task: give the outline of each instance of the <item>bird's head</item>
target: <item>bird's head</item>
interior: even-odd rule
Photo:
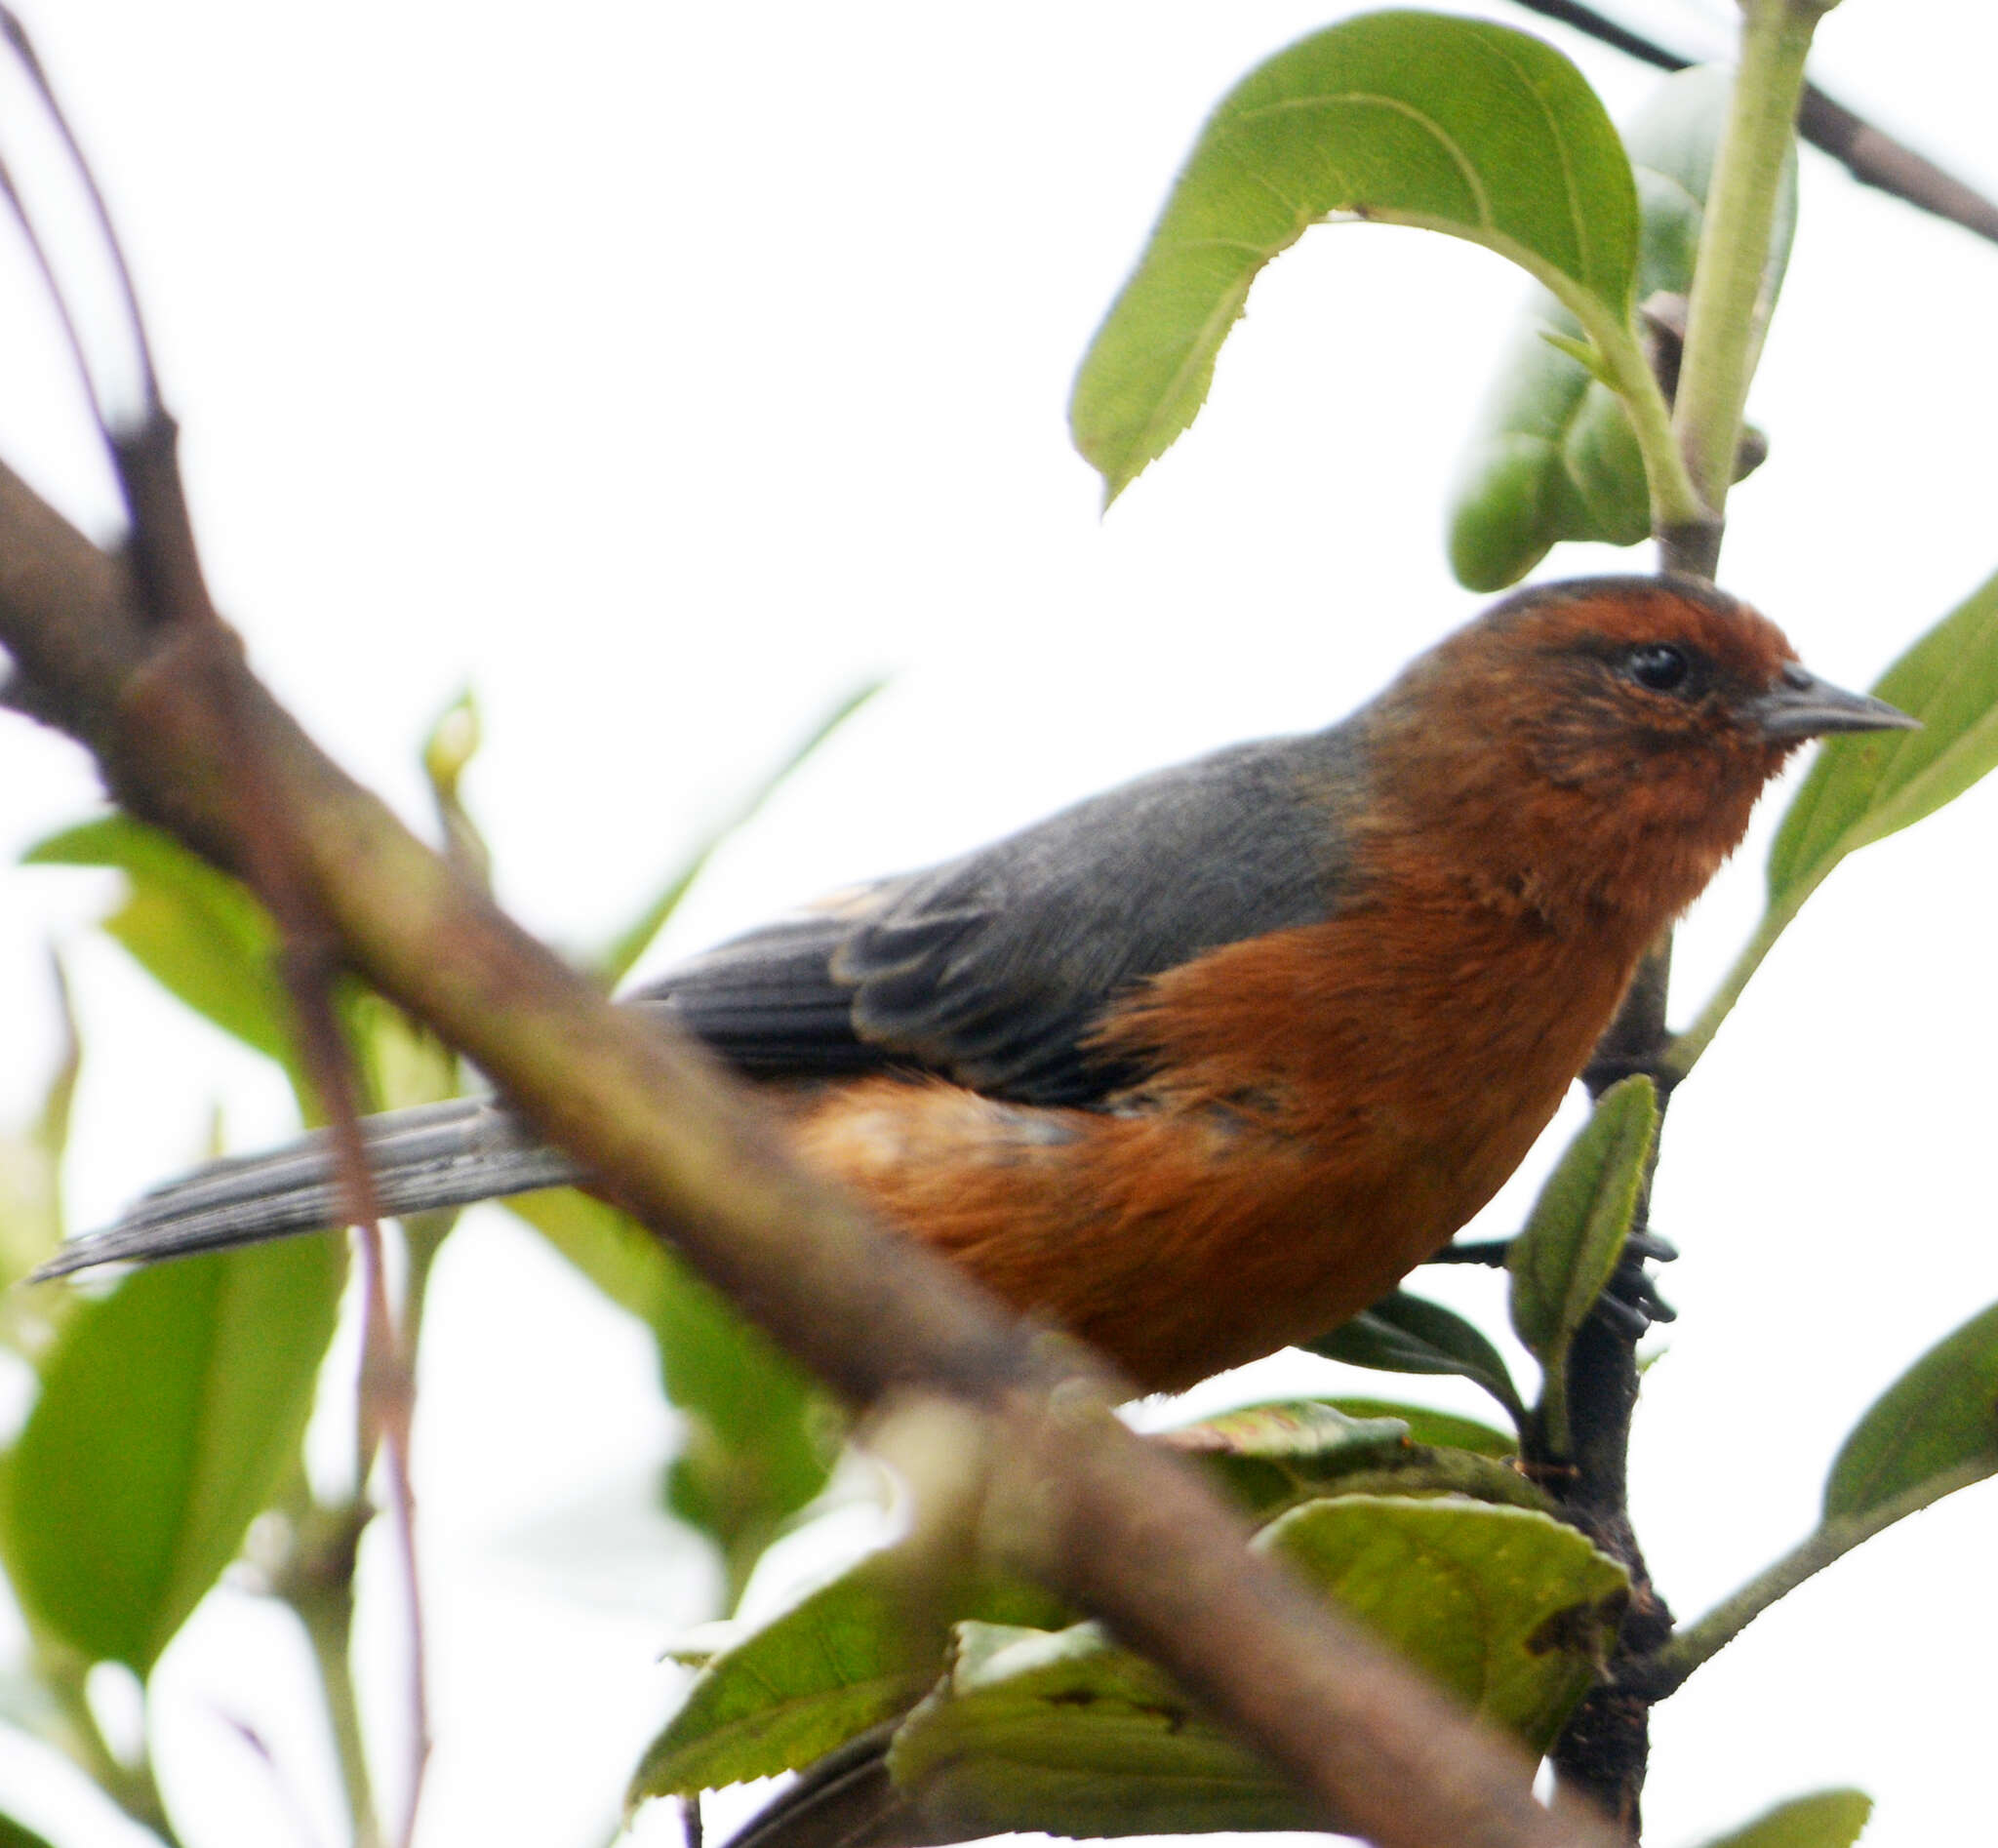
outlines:
[[[1478,862],[1506,861],[1504,878],[1618,908],[1657,912],[1659,925],[1688,904],[1741,839],[1756,796],[1800,743],[1827,733],[1905,728],[1916,723],[1881,701],[1835,687],[1805,670],[1781,630],[1748,606],[1710,586],[1680,579],[1605,577],[1534,587],[1498,604],[1414,663],[1377,705],[1381,743],[1431,826],[1446,826]]]

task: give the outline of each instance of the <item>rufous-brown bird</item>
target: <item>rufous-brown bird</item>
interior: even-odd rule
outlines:
[[[1522,1160],[1607,1026],[1647,944],[1691,903],[1740,839],[1761,788],[1806,738],[1912,724],[1890,705],[1815,679],[1775,625],[1732,597],[1686,580],[1598,577],[1511,595],[1416,660],[1381,695],[1329,731],[1241,745],[1135,782],[936,869],[873,882],[708,952],[629,1000],[664,1011],[746,1075],[779,1089],[801,1156],[1007,1300],[1090,1339],[1147,1388],[1171,1388],[1329,1331],[1379,1299],[1476,1214]],[[326,1225],[339,1211],[323,1144],[220,1163],[144,1198],[118,1226],[66,1248],[45,1273],[246,1242]],[[472,1099],[370,1120],[384,1211],[404,1214],[582,1178],[493,1102]]]

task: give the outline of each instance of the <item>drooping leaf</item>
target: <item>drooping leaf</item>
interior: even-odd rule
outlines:
[[[51,1848],[48,1839],[10,1817],[0,1814],[0,1848]]]
[[[1449,531],[1450,559],[1459,581],[1475,591],[1497,590],[1519,581],[1557,542],[1580,540],[1633,545],[1649,536],[1651,521],[1647,481],[1635,435],[1618,398],[1572,351],[1582,326],[1551,294],[1537,289],[1498,368],[1453,491]],[[1723,66],[1700,66],[1666,77],[1622,134],[1637,187],[1641,236],[1634,299],[1689,295],[1719,138],[1729,115],[1733,72]],[[1795,155],[1785,169],[1757,315],[1765,325],[1780,288],[1797,221]]]
[[[1739,1829],[1709,1840],[1703,1848],[1851,1848],[1860,1837],[1871,1815],[1872,1799],[1857,1789],[1843,1788],[1817,1792],[1782,1802]]]
[[[595,969],[607,986],[615,986],[634,965],[694,885],[716,852],[732,836],[755,817],[774,794],[821,748],[831,735],[879,692],[886,682],[878,679],[863,683],[836,702],[787,756],[752,790],[727,822],[710,833],[672,874],[636,919],[594,958]]]
[[[334,1329],[345,1267],[344,1248],[333,1240],[301,1238],[135,1271],[111,1295],[77,1306],[43,1363],[41,1393],[7,1463],[0,1506],[0,1547],[10,1579],[30,1616],[93,1661],[122,1661],[142,1676],[226,1565],[297,1453],[321,1361]]]
[[[1998,1473],[1998,1304],[1972,1318],[1922,1356],[1873,1403],[1845,1441],[1830,1470],[1823,1497],[1824,1519],[1861,1515],[1940,1476],[1981,1464]]]
[[[958,1609],[939,1610],[928,1595],[911,1596],[909,1568],[893,1552],[871,1556],[709,1664],[694,1684],[687,1701],[648,1749],[632,1781],[627,1801],[697,1791],[801,1768],[881,1721],[906,1711],[942,1670],[952,1620],[1039,1627],[1060,1625],[1067,1616],[1051,1596],[1035,1587],[985,1580],[967,1587]]]
[[[756,1560],[787,1518],[819,1493],[838,1448],[839,1420],[831,1404],[803,1372],[732,1307],[625,1216],[591,1197],[567,1189],[518,1196],[503,1202],[611,1296],[648,1324],[657,1344],[665,1394],[684,1420],[681,1446],[668,1470],[667,1499],[671,1512],[712,1538],[722,1554],[734,1602]]]
[[[1488,1339],[1466,1320],[1437,1304],[1405,1291],[1397,1291],[1330,1335],[1308,1345],[1311,1351],[1347,1364],[1391,1372],[1462,1376],[1490,1393],[1518,1422],[1524,1419],[1524,1408],[1503,1360]]]
[[[164,987],[224,1031],[291,1069],[289,1007],[275,964],[277,937],[268,915],[242,884],[211,866],[166,833],[119,813],[70,827],[37,844],[23,858],[30,864],[111,867],[127,875],[128,893],[103,926]]]
[[[1359,1419],[1326,1401],[1293,1400],[1254,1406],[1161,1432],[1156,1441],[1190,1454],[1220,1478],[1232,1497],[1259,1520],[1271,1518],[1286,1508],[1331,1494],[1456,1494],[1507,1505],[1545,1507],[1547,1500],[1538,1488],[1491,1454],[1412,1441],[1410,1425],[1398,1416]],[[1414,1408],[1403,1408],[1435,1429],[1461,1426],[1509,1454],[1517,1444],[1487,1427]]]
[[[1773,845],[1768,865],[1769,906],[1791,914],[1845,856],[1917,822],[1961,794],[1998,764],[1998,575],[1992,577],[1891,665],[1872,691],[1923,722],[1921,730],[1860,734],[1829,741],[1791,803]]]
[[[1420,225],[1473,240],[1521,264],[1570,301],[1589,301],[1619,326],[1628,321],[1638,241],[1635,184],[1618,134],[1579,72],[1542,41],[1495,24],[1409,10],[1356,17],[1300,40],[1253,70],[1220,103],[1202,130],[1139,262],[1093,341],[1074,386],[1070,420],[1077,448],[1100,472],[1112,500],[1194,420],[1210,384],[1216,358],[1260,268],[1331,213]]]
[[[1541,1189],[1527,1225],[1508,1249],[1511,1320],[1522,1342],[1540,1363],[1546,1380],[1542,1406],[1556,1449],[1566,1452],[1565,1374],[1568,1347],[1615,1270],[1628,1234],[1639,1189],[1657,1133],[1658,1117],[1653,1081],[1641,1074],[1625,1078],[1605,1092]]]
[[[1314,1828],[1315,1823],[1294,1791],[1265,1764],[1213,1726],[1156,1667],[1113,1646],[1095,1624],[1052,1633],[963,1625],[950,1672],[894,1735],[889,1768],[943,1840],[1026,1828],[1079,1836]],[[1488,1718],[1543,1747],[1604,1662],[1627,1594],[1626,1575],[1572,1529],[1544,1515],[1470,1503],[1352,1496],[1309,1504],[1274,1524],[1259,1543],[1282,1552],[1353,1613]]]

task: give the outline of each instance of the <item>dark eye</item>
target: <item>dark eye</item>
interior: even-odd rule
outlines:
[[[1628,671],[1639,684],[1654,691],[1670,692],[1684,685],[1689,675],[1690,663],[1687,656],[1680,648],[1667,644],[1647,644],[1633,649],[1627,657]]]

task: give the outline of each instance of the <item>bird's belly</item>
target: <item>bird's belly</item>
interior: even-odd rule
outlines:
[[[1108,1045],[1142,1047],[1155,1073],[1116,1110],[1047,1109],[998,1102],[942,1081],[871,1080],[826,1094],[799,1122],[802,1151],[891,1221],[955,1260],[1010,1304],[1057,1321],[1103,1348],[1145,1387],[1167,1390],[1326,1332],[1369,1306],[1440,1247],[1492,1197],[1533,1145],[1615,1009],[1632,961],[1552,941],[1536,956],[1510,941],[1487,958],[1474,944],[1441,968],[1392,956],[1378,928],[1362,953],[1326,926],[1233,944],[1172,972],[1112,1025]]]

